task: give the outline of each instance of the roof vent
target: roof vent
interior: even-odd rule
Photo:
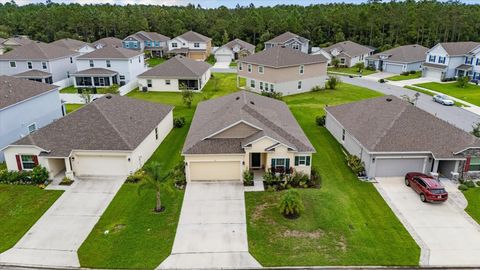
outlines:
[[[251,106],[252,105],[254,105],[256,104],[252,101],[250,101]]]
[[[235,100],[239,100],[241,98],[237,96]]]
[[[392,98],[387,98],[386,100],[387,102],[391,102],[392,100]]]
[[[107,99],[111,99],[113,97],[110,95],[111,94],[107,95],[106,96]]]

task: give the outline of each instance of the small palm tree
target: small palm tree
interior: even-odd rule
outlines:
[[[340,60],[335,57],[333,57],[331,61],[331,65],[335,67],[335,68],[339,68],[340,62]]]
[[[157,162],[152,162],[145,165],[143,169],[145,173],[145,175],[142,181],[138,187],[139,194],[143,189],[147,188],[151,188],[155,190],[156,194],[156,201],[155,212],[160,212],[164,211],[164,207],[162,207],[160,190],[161,191],[163,184],[170,174],[167,173],[166,175],[162,175],[163,170],[161,164]]]

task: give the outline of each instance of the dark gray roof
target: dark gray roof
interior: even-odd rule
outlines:
[[[67,38],[63,38],[65,39],[60,39],[50,43],[50,44],[66,48],[67,49],[75,51],[85,46],[92,46],[92,45],[86,42],[78,40]]]
[[[30,70],[14,75],[15,77],[28,78],[44,78],[52,76],[52,74],[48,72],[33,69],[31,70]]]
[[[341,52],[347,55],[347,56],[354,57],[370,53],[374,51],[372,48],[363,45],[350,41],[342,41],[325,48],[323,49],[326,51],[330,53],[335,49],[337,49],[337,51]]]
[[[294,38],[296,38],[300,40],[301,42],[305,42],[309,40],[305,38],[291,32],[288,31],[270,40],[265,42],[266,43],[282,44]]]
[[[288,47],[280,46],[275,46],[275,47],[267,49],[257,53],[253,54],[241,59],[242,62],[272,67],[276,68],[292,66],[306,64],[310,64],[323,63],[328,61],[323,55],[312,55],[306,54]]]
[[[137,76],[140,77],[155,77],[178,78],[196,78],[200,77],[212,67],[211,65],[205,62],[201,61],[196,61],[192,59],[181,56],[176,56],[161,64]]]
[[[137,56],[142,55],[143,53],[135,50],[123,49],[125,48],[111,46],[108,46],[104,47],[78,57],[78,59],[128,59]]]
[[[193,42],[207,42],[211,40],[212,39],[196,32],[192,31],[188,31],[179,36],[180,37],[188,41]]]
[[[454,157],[454,153],[461,151],[469,147],[480,146],[480,141],[472,135],[416,107],[405,101],[394,96],[384,96],[382,97],[326,108],[327,112],[331,114],[336,120],[370,152],[431,152],[437,158],[449,158]]]
[[[464,64],[462,64],[458,66],[457,65],[456,69],[465,70],[465,71],[470,70],[474,69],[473,68],[472,65]]]
[[[244,147],[255,140],[265,136],[267,136],[299,152],[314,152],[315,150],[285,103],[277,100],[262,96],[252,92],[245,91],[241,91],[226,96],[202,102],[198,104],[182,153],[185,154],[214,154],[237,153],[244,153]],[[243,138],[207,138],[224,129],[242,121],[255,127],[259,130],[250,136]]]
[[[89,69],[88,69],[76,72],[73,74],[71,75],[75,76],[79,76],[94,75],[92,76],[99,75],[109,75],[109,76],[117,74],[119,74],[115,71],[103,68],[91,68]]]
[[[446,68],[447,66],[445,65],[432,63],[426,62],[422,65],[425,67],[430,67],[439,69],[443,69],[442,70]]]
[[[58,88],[58,86],[43,83],[4,75],[0,75],[0,109],[2,109],[20,102],[33,97],[37,96]]]
[[[440,44],[450,56],[455,56],[462,55],[466,54],[474,49],[479,46],[480,46],[480,42],[474,42],[468,41],[466,42],[450,42],[440,43]]]
[[[166,42],[164,41],[170,40],[170,38],[161,34],[154,32],[152,32],[140,31],[128,37],[133,37],[141,41],[157,41]]]
[[[367,59],[376,60],[381,59],[380,56],[387,56],[388,58],[382,60],[387,61],[400,62],[405,63],[409,63],[425,61],[426,54],[429,49],[423,46],[416,44],[412,44],[414,45],[409,45],[401,46],[372,55],[367,57]]]
[[[235,39],[223,45],[221,48],[224,47],[228,47],[226,48],[232,49],[236,46],[238,45],[240,48],[240,50],[246,50],[252,53],[256,52],[255,51],[255,45],[249,43],[239,39]]]
[[[96,46],[100,45],[104,46],[121,47],[122,47],[122,40],[115,37],[107,37],[98,40],[92,43],[92,45],[96,47]]]
[[[77,55],[77,53],[63,47],[58,46],[41,42],[34,42],[21,46],[10,52],[0,55],[0,60],[51,60],[55,59],[68,57],[72,56]]]
[[[108,95],[94,101],[56,121],[21,139],[12,145],[35,145],[47,151],[44,155],[48,155],[52,157],[67,157],[72,150],[101,150],[124,151],[131,151],[137,148],[139,144],[143,141],[166,116],[174,108],[169,106],[116,95]]]

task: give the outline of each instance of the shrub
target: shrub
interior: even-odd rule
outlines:
[[[60,185],[71,186],[69,185],[73,184],[74,180],[70,179],[69,177],[65,176],[59,184]]]
[[[323,87],[316,85],[318,86],[314,86],[311,90],[311,92],[315,92],[324,91],[326,90],[325,87]]]
[[[406,76],[407,76],[411,73],[407,71],[406,72],[402,72],[401,75]]]
[[[337,76],[329,76],[329,78],[326,82],[325,87],[328,89],[332,89],[332,90],[336,89],[337,85],[342,82],[341,81]]]
[[[458,77],[457,80],[457,86],[461,88],[465,88],[468,85],[469,81],[470,80],[468,76],[461,76],[463,77]]]
[[[49,174],[46,168],[41,166],[35,166],[32,170],[30,174],[31,179],[34,184],[41,184],[46,182],[49,178]]]
[[[43,184],[47,182],[49,178],[49,174],[45,167],[40,166],[36,166],[30,171],[12,171],[4,170],[0,171],[0,183],[6,184],[27,185],[38,185]]]
[[[250,170],[245,170],[243,173],[243,180],[244,186],[253,186],[254,184],[254,176],[253,172],[249,171]]]
[[[410,73],[411,74],[413,75],[417,73],[416,72],[415,70],[411,70]]]
[[[465,181],[463,184],[469,188],[474,188],[476,186],[474,182],[472,181]]]
[[[476,185],[480,187],[480,181],[476,181],[476,183],[475,181]]]
[[[271,92],[263,91],[260,93],[264,96],[272,98],[279,100],[282,100],[283,96],[284,95],[280,92]]]
[[[371,71],[375,71],[375,67],[371,66],[367,66],[366,69],[367,70]]]
[[[304,206],[299,193],[297,190],[293,189],[288,189],[282,197],[280,202],[278,206],[279,209],[281,214],[287,218],[294,219],[299,217],[304,210]]]
[[[140,169],[134,173],[128,176],[126,180],[126,183],[137,183],[141,181],[145,176],[145,172],[144,171]]]
[[[294,172],[293,174],[288,177],[286,177],[286,180],[287,188],[295,187],[294,188],[298,187],[303,188],[307,188],[309,183],[310,179],[305,173],[299,172]]]
[[[193,102],[194,94],[192,90],[188,90],[185,85],[181,84],[180,87],[182,95],[182,99],[183,103],[186,107],[191,108],[192,102]]]
[[[462,184],[461,183],[458,187],[459,190],[464,191],[468,190],[469,189],[466,185]]]
[[[380,83],[385,83],[386,81],[386,80],[382,78],[377,81]]]
[[[326,116],[324,115],[319,116],[321,115],[317,116],[316,116],[315,120],[317,125],[319,126],[323,126],[321,127],[325,126],[326,120]]]
[[[348,155],[347,158],[347,164],[357,176],[363,176],[365,171],[364,164],[359,157],[358,157],[354,155]]]
[[[309,186],[307,187],[316,188],[320,188],[321,186],[321,180],[322,180],[320,175],[316,169],[312,167],[311,169],[311,173],[310,178],[307,184]]]
[[[174,181],[174,185],[178,188],[179,188],[183,189],[186,185],[185,165],[186,164],[182,161],[181,161],[173,168],[172,172],[172,176]]]
[[[173,119],[173,124],[175,128],[180,128],[184,126],[186,122],[186,121],[184,117],[178,117],[177,119],[177,117]]]

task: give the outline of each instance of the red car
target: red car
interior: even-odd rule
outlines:
[[[448,193],[440,183],[440,182],[428,175],[421,173],[415,172],[411,172],[406,174],[405,179],[405,184],[410,187],[419,194],[422,202],[442,202],[448,200]]]

